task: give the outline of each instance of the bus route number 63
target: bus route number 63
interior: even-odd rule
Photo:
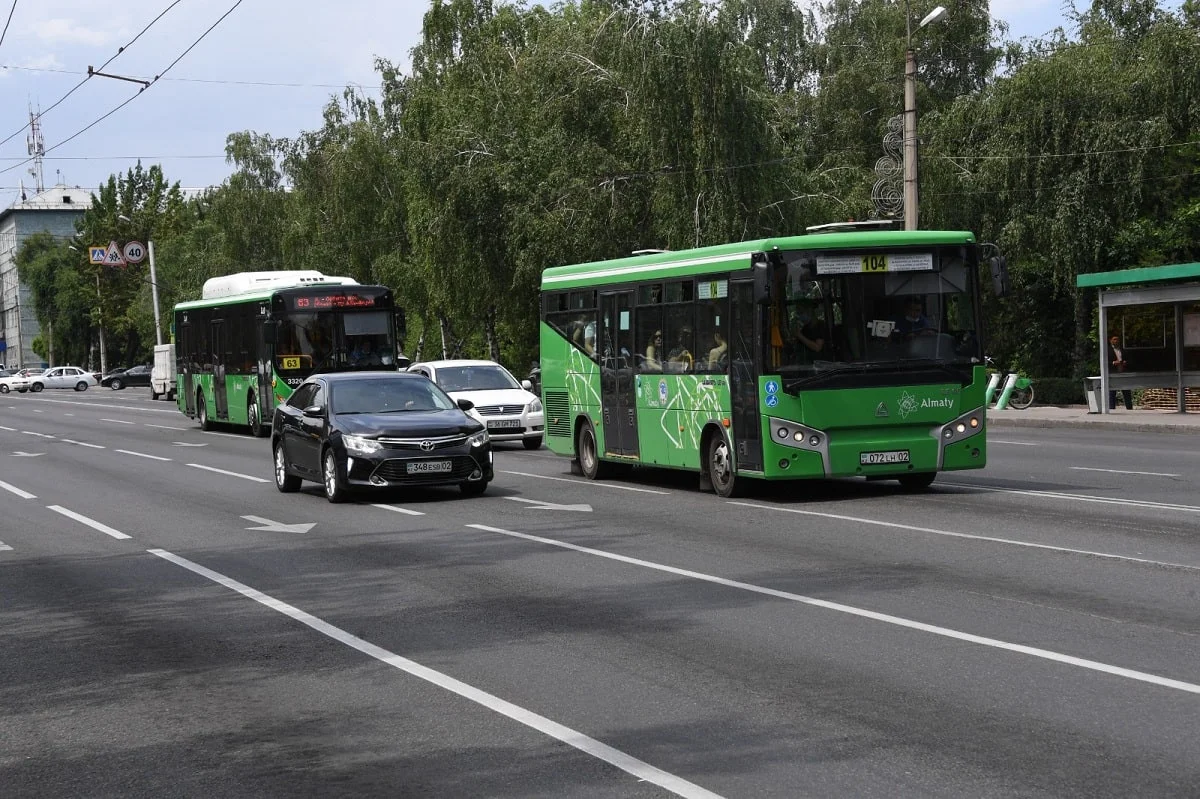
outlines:
[[[281,365],[284,370],[296,370],[301,368],[301,359],[298,357],[292,356],[290,357],[285,357],[281,358]]]
[[[887,256],[880,254],[878,255],[863,255],[861,261],[861,271],[864,273],[888,272]]]

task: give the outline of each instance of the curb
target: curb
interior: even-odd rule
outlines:
[[[1059,420],[1043,418],[1016,419],[1012,418],[997,419],[989,416],[987,422],[989,429],[1021,428],[1114,430],[1119,431],[1200,434],[1200,425],[1165,423],[1156,424],[1132,421],[1088,421],[1076,419],[1065,419]]]

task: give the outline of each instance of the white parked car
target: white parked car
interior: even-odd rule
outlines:
[[[8,372],[4,370],[8,373],[0,375],[0,394],[6,394],[12,391],[25,392],[28,387],[28,379],[23,372]]]
[[[39,392],[44,389],[73,389],[77,391],[83,391],[92,386],[98,385],[98,381],[95,375],[78,367],[70,366],[49,368],[44,373],[30,377],[28,381],[28,387],[30,392]]]
[[[418,363],[409,367],[408,371],[421,373],[433,381],[454,399],[468,399],[476,406],[469,412],[486,425],[491,441],[522,441],[526,449],[534,450],[541,446],[544,433],[544,413],[540,399],[528,389],[528,380],[521,384],[501,364],[485,360],[444,360]]]

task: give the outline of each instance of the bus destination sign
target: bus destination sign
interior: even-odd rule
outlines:
[[[901,272],[933,270],[933,257],[931,252],[895,254],[879,253],[870,253],[858,255],[817,255],[817,271],[818,275]]]
[[[298,295],[289,297],[292,310],[301,311],[366,308],[372,308],[376,306],[377,296],[371,295],[340,292],[336,293]]]

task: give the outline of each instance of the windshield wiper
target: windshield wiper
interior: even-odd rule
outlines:
[[[815,383],[829,377],[847,374],[857,374],[877,369],[879,365],[871,363],[847,365],[818,370],[814,374],[804,377],[797,378],[783,382],[782,388],[786,393],[793,394],[801,387]]]

